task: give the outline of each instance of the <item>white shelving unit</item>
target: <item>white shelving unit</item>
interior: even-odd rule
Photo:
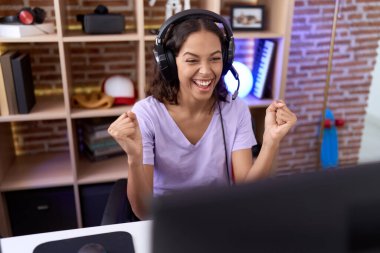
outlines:
[[[150,63],[147,59],[147,50],[153,43],[155,36],[148,33],[144,26],[147,18],[144,12],[150,8],[146,0],[130,0],[125,2],[133,4],[134,20],[130,26],[135,28],[118,35],[88,35],[81,32],[69,30],[71,10],[68,6],[68,1],[63,0],[50,0],[54,11],[52,18],[56,25],[56,34],[13,39],[5,38],[0,38],[0,48],[16,48],[21,44],[32,49],[38,47],[40,43],[52,43],[58,48],[62,87],[62,94],[55,97],[37,97],[37,102],[31,113],[23,115],[0,116],[0,190],[2,197],[0,204],[0,233],[4,236],[10,236],[11,232],[4,193],[12,191],[65,186],[73,186],[76,205],[77,222],[78,227],[82,227],[82,220],[80,206],[79,186],[89,184],[111,182],[123,177],[127,177],[127,166],[126,157],[122,156],[99,162],[93,163],[89,162],[78,154],[75,120],[87,118],[117,116],[131,108],[131,106],[121,106],[108,109],[84,109],[74,108],[71,103],[71,97],[74,92],[75,84],[72,67],[72,57],[69,52],[72,44],[89,45],[96,43],[103,43],[108,46],[115,42],[122,43],[126,42],[135,44],[137,57],[135,64],[136,71],[135,84],[138,92],[137,99],[144,98],[144,87],[147,81],[147,73]],[[256,32],[234,32],[235,39],[256,39],[269,38],[277,41],[273,74],[272,93],[272,99],[259,100],[252,96],[245,98],[253,113],[257,124],[263,124],[263,111],[274,99],[283,98],[286,83],[287,65],[289,50],[291,25],[293,13],[294,0],[263,0],[258,3],[265,5],[268,16],[266,20],[267,30]],[[11,122],[61,120],[66,122],[68,143],[68,152],[47,152],[42,154],[19,156],[15,154],[11,130]],[[209,0],[205,1],[195,1],[193,7],[204,8],[211,10],[217,13],[229,13],[229,5],[242,1],[225,0]],[[155,7],[164,11],[165,5]],[[257,127],[258,131],[262,131],[262,127]],[[255,117],[255,110],[259,111]]]

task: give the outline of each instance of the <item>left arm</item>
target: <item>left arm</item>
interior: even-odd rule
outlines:
[[[288,108],[284,102],[280,100],[272,103],[267,109],[265,119],[265,129],[263,137],[263,144],[259,154],[254,163],[253,163],[251,150],[247,149],[239,150],[232,153],[232,160],[235,182],[253,181],[264,178],[270,174],[272,164],[279,147],[280,142],[289,131],[294,124],[296,123],[297,119],[296,115]]]

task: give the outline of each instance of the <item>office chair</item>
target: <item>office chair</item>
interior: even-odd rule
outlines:
[[[112,187],[109,195],[107,201],[103,215],[101,225],[107,225],[121,223],[139,221],[139,220],[133,212],[129,201],[127,195],[127,178],[121,178],[123,179],[118,179]]]

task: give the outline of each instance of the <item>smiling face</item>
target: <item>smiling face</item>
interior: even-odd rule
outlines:
[[[212,96],[213,91],[217,84],[221,76],[223,64],[222,50],[220,40],[217,35],[211,32],[204,30],[203,30],[190,34],[190,35],[183,44],[176,58],[179,82],[179,96],[181,100],[187,99],[198,102],[204,101],[209,101]]]

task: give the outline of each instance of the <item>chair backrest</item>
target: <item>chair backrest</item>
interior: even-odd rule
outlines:
[[[101,225],[107,225],[121,223],[139,221],[133,212],[127,196],[127,178],[123,178],[117,180],[112,188],[108,198],[102,218]]]

